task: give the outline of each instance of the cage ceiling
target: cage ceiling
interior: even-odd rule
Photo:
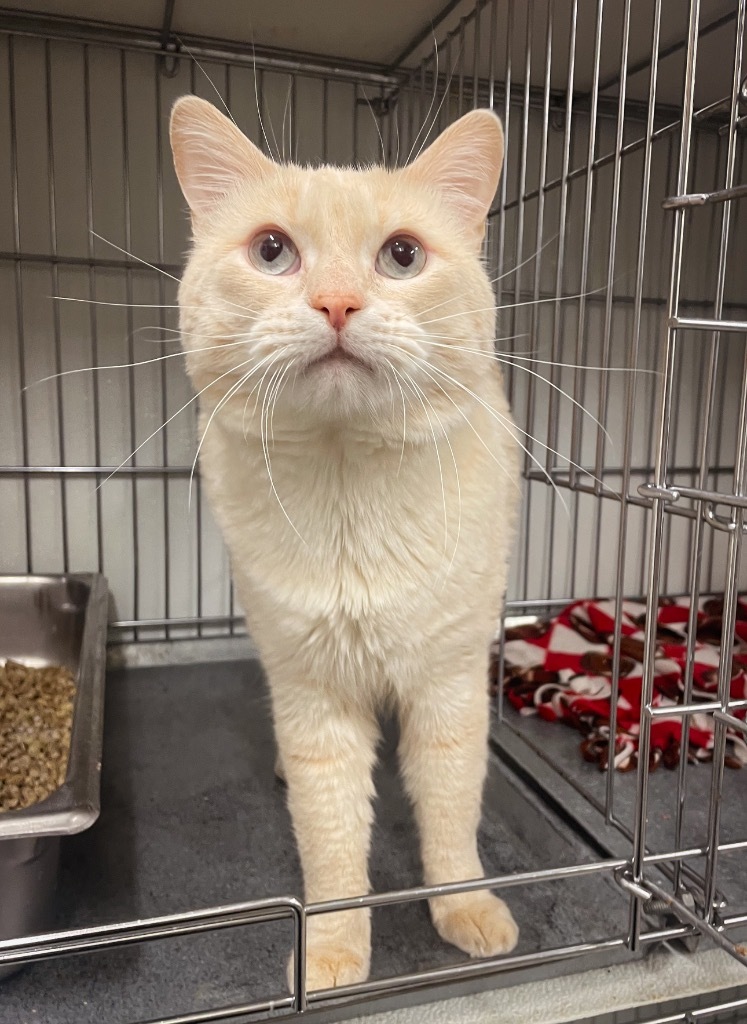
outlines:
[[[197,0],[109,0],[105,5],[95,0],[19,0],[0,10],[0,17],[30,16],[47,19],[49,31],[71,29],[80,23],[129,29],[168,47],[203,39],[229,44],[230,49],[256,47],[312,54],[345,64],[365,62],[386,70],[414,65],[432,51],[434,36],[443,39],[446,32],[458,32],[460,21],[474,11],[474,0],[376,0],[377,18],[370,18],[370,0],[253,0],[239,4],[232,0],[215,0],[209,5]],[[570,36],[574,11],[579,25],[575,57],[575,84],[580,93],[592,89],[595,5],[591,0],[557,3],[548,0],[514,4],[514,24],[501,33],[513,39],[512,62],[516,68],[525,68],[525,42],[529,43],[532,85],[543,85],[545,44],[541,33],[526,33],[527,13],[534,13],[534,25],[546,22],[548,6],[552,11],[554,44],[552,86],[562,91],[567,83]],[[734,0],[702,0],[696,104],[700,106],[716,101],[721,95],[720,71],[730,48]],[[667,0],[662,9],[658,102],[678,106],[682,95],[683,54],[686,42],[688,9],[687,0]],[[650,10],[646,16],[631,18],[628,93],[631,99],[645,100],[648,93],[651,32]],[[619,32],[605,31],[601,45],[600,78],[603,93],[615,94],[619,72]],[[623,4],[611,3],[605,9],[605,23],[621,23]],[[505,76],[506,51],[495,54],[494,73],[499,80]],[[487,51],[478,53],[478,74],[488,78],[490,57]],[[472,57],[473,39],[470,24],[460,42]],[[486,20],[491,14],[485,0],[477,5]]]

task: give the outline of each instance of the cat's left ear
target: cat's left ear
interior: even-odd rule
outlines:
[[[267,157],[224,115],[213,104],[190,94],[177,100],[172,111],[170,125],[170,138],[176,173],[194,220],[198,220],[241,181],[256,180],[273,172],[276,165]]]
[[[469,112],[446,129],[403,173],[435,187],[455,213],[469,234],[481,240],[484,233],[484,226],[499,182],[504,152],[504,136],[500,120],[491,110],[482,109]]]

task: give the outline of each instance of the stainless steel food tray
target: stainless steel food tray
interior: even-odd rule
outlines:
[[[50,926],[53,918],[60,836],[81,832],[94,823],[99,813],[99,801],[108,593],[106,579],[97,573],[53,576],[0,576],[0,660],[13,659],[33,666],[64,665],[75,675],[77,683],[67,777],[62,787],[33,807],[0,813],[0,939],[39,932]],[[0,968],[0,979],[15,969]]]

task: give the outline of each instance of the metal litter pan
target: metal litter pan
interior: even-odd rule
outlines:
[[[0,940],[48,930],[54,919],[60,837],[84,831],[96,821],[100,806],[100,780],[108,590],[105,578],[94,573],[56,576],[0,576],[0,662],[10,658],[34,667],[61,665],[72,671],[77,683],[67,775],[63,785],[43,801],[24,809],[0,812]],[[19,969],[13,966],[0,969],[0,980]]]

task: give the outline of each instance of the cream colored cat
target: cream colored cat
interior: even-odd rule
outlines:
[[[406,169],[305,168],[271,162],[208,102],[185,96],[173,108],[171,134],[176,170],[192,214],[194,242],[179,293],[188,371],[200,395],[201,477],[230,552],[235,584],[269,681],[275,725],[309,902],[367,893],[373,768],[378,738],[377,711],[395,705],[401,722],[401,770],[416,812],[427,884],[483,877],[476,839],[486,764],[488,649],[501,609],[518,500],[516,440],[493,351],[495,298],[479,258],[485,220],[499,180],[504,145],[500,121],[489,111],[470,112],[448,129]],[[354,983],[367,977],[370,959],[370,913],[360,910],[310,918],[306,982],[311,989]],[[516,945],[518,930],[505,903],[485,891],[434,898],[429,909],[439,935],[475,957],[507,952]]]

